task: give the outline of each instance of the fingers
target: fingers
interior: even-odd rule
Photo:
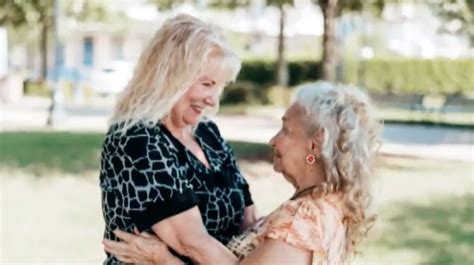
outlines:
[[[140,234],[139,230],[135,227],[134,227],[133,231],[136,235],[140,235]]]
[[[116,236],[120,239],[126,242],[132,242],[136,237],[136,235],[130,233],[124,232],[120,230],[117,229],[113,231]]]
[[[132,254],[134,253],[130,251],[130,250],[127,244],[123,242],[119,242],[105,239],[104,238],[103,243],[105,251],[111,254],[117,258],[119,260],[125,263],[136,263],[140,262],[140,260]]]
[[[116,258],[120,261],[126,263],[138,263],[138,262],[127,256],[123,255],[115,255]]]
[[[113,241],[105,239],[103,241],[104,249],[108,252],[114,255],[125,253],[128,251],[128,248],[126,243]]]
[[[142,236],[146,238],[154,238],[155,236],[145,231],[141,232],[135,227],[133,229],[134,234],[137,235]]]
[[[142,232],[140,235],[146,238],[155,238],[157,237],[147,232]]]

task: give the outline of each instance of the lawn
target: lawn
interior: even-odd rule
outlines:
[[[0,134],[1,219],[1,242],[0,263],[87,263],[98,264],[103,257],[100,242],[103,229],[98,182],[98,163],[102,134],[76,133],[8,132]],[[362,248],[363,254],[356,259],[356,264],[440,264],[474,264],[474,226],[473,165],[467,163],[385,156],[379,158],[375,189],[379,219]],[[291,195],[292,188],[281,176],[273,171],[268,159],[270,150],[267,145],[231,142],[243,171],[249,182],[255,202],[261,214],[266,214]]]

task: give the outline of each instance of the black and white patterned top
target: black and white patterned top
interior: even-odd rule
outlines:
[[[236,164],[235,157],[231,149],[222,138],[216,125],[210,121],[202,121],[195,130],[195,138],[201,147],[208,160],[210,168],[206,167],[161,124],[151,128],[141,124],[136,125],[128,130],[124,136],[117,132],[118,125],[113,125],[106,136],[101,155],[100,183],[102,195],[102,208],[106,226],[104,238],[117,240],[112,230],[118,229],[129,231],[136,227],[141,231],[150,229],[155,223],[198,205],[204,224],[209,234],[225,244],[234,236],[238,234],[243,218],[244,208],[253,204],[249,191],[249,187]],[[109,264],[118,263],[114,256],[108,256],[104,263]]]

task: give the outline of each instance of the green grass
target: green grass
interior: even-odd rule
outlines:
[[[78,174],[94,171],[99,169],[100,151],[104,135],[99,133],[77,133],[55,132],[0,132],[0,167],[5,168],[18,168],[24,170],[37,176],[44,176],[51,172]],[[271,151],[269,146],[265,144],[257,144],[231,141],[229,143],[234,151],[238,159],[257,160],[269,160]]]
[[[379,214],[381,220],[379,220],[380,225],[375,227],[374,232],[377,236],[366,243],[365,248],[366,252],[380,256],[379,259],[383,259],[383,256],[408,250],[417,254],[417,264],[436,265],[459,264],[474,264],[474,256],[472,252],[474,248],[474,195],[468,194],[460,196],[453,195],[437,198],[429,202],[403,202],[391,204],[382,208]]]
[[[77,174],[99,169],[99,165],[100,149],[103,138],[103,134],[91,133],[37,132],[2,132],[0,135],[0,167],[7,168],[18,168],[34,174],[38,176],[42,175],[46,175],[50,172],[60,172]]]
[[[2,192],[9,203],[1,206],[5,214],[1,221],[9,228],[5,231],[7,243],[2,248],[12,262],[26,261],[48,263],[61,261],[100,262],[102,255],[100,241],[103,225],[100,210],[100,193],[96,179],[99,166],[99,155],[103,135],[95,133],[33,132],[1,132],[0,137],[0,174],[2,182]],[[450,264],[474,264],[474,196],[472,192],[472,165],[466,162],[444,161],[384,156],[377,161],[379,169],[376,175],[381,184],[379,219],[361,249],[365,255],[356,259],[361,264],[445,265]],[[256,203],[260,211],[268,213],[282,201],[291,196],[292,188],[279,174],[274,173],[267,161],[271,153],[268,145],[239,142],[229,142],[240,161],[242,170],[248,179]],[[93,172],[94,178],[86,178],[88,172]],[[37,220],[29,217],[39,215],[44,217]],[[37,230],[38,225],[44,229]]]

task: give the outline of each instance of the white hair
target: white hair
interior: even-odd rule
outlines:
[[[148,126],[154,126],[165,116],[169,113],[180,97],[184,95],[202,72],[210,54],[215,54],[222,57],[218,73],[225,81],[234,81],[240,69],[241,62],[237,55],[231,50],[218,30],[212,26],[189,15],[182,14],[165,21],[163,25],[156,33],[142,53],[134,71],[133,76],[123,92],[119,96],[110,123],[120,125],[119,132],[124,133],[127,129],[140,122]],[[214,113],[218,110],[218,105],[210,111]]]
[[[353,253],[357,244],[364,236],[375,219],[368,212],[372,200],[371,187],[371,182],[374,160],[376,154],[380,146],[378,136],[382,125],[374,116],[373,105],[368,95],[356,87],[321,81],[303,85],[298,88],[295,94],[294,102],[304,108],[304,119],[307,130],[308,136],[314,135],[319,130],[323,130],[323,143],[321,149],[321,157],[326,173],[326,180],[320,187],[324,193],[339,192],[343,194],[346,207],[345,218],[347,231],[345,252],[347,257]]]

